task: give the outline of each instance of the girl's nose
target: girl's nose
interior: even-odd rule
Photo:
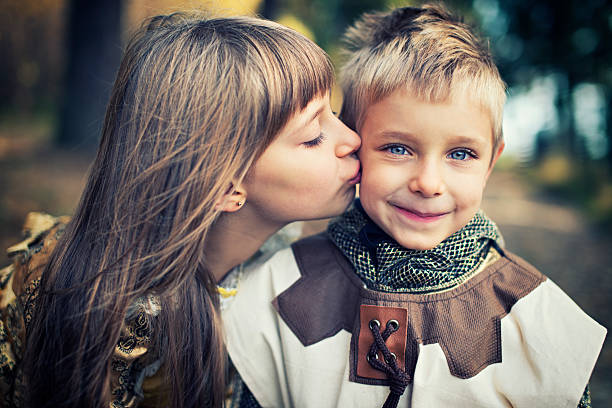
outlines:
[[[342,122],[338,118],[338,125],[339,127],[338,132],[339,136],[335,151],[337,157],[341,158],[347,156],[356,152],[359,148],[361,144],[361,140],[358,134],[349,128]]]

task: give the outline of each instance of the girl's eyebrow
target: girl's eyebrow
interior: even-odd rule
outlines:
[[[303,129],[309,125],[322,113],[325,108],[325,104],[321,104],[317,110],[307,119],[295,126],[295,127],[291,133],[292,134],[297,133],[302,129]]]
[[[325,109],[325,104],[321,104],[315,112],[306,119],[297,123],[291,123],[291,129],[288,130],[287,135],[292,136],[300,134],[303,129],[308,127]],[[302,114],[305,111],[301,111]]]
[[[303,124],[306,125],[310,123],[316,119],[323,111],[325,109],[325,105],[321,105],[317,110],[317,111],[313,113],[313,115]]]

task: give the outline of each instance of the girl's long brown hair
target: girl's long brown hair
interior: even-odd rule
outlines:
[[[169,393],[167,403],[174,407],[221,407],[224,391],[224,352],[218,314],[215,282],[204,266],[203,256],[207,233],[218,215],[215,204],[235,181],[240,182],[252,164],[293,114],[305,107],[310,100],[330,89],[333,71],[326,54],[306,38],[275,23],[248,17],[206,19],[200,15],[177,14],[152,18],[130,41],[121,64],[107,111],[99,149],[79,206],[43,273],[35,313],[28,327],[28,338],[23,365],[31,407],[108,407],[112,400],[110,386],[111,361],[128,308],[139,296],[157,295],[162,311],[148,323],[155,339],[151,349],[158,352]]]

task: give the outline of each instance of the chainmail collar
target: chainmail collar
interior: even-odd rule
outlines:
[[[331,222],[327,230],[330,238],[351,262],[356,272],[368,288],[379,291],[421,293],[443,290],[457,285],[469,279],[485,258],[492,244],[503,248],[503,238],[495,223],[486,216],[482,210],[478,211],[469,223],[432,249],[426,250],[415,250],[402,247],[390,237],[367,216],[358,199],[353,208]]]

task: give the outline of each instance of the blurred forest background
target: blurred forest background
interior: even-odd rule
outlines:
[[[612,325],[612,118],[612,4],[605,0],[450,0],[445,3],[466,17],[486,35],[510,91],[505,113],[504,131],[507,147],[487,189],[484,207],[501,226],[509,248],[538,266],[575,299],[584,310],[609,329]],[[254,14],[279,21],[309,36],[330,53],[335,66],[340,67],[339,39],[344,29],[365,11],[423,3],[418,1],[366,0],[220,0],[216,1],[132,0],[3,0],[0,6],[0,194],[0,248],[5,248],[19,240],[22,221],[28,211],[43,211],[58,215],[71,213],[76,206],[97,144],[106,104],[122,51],[129,34],[148,16],[183,9],[211,10],[214,14]],[[612,406],[612,350],[607,341],[591,381],[594,407]],[[342,102],[339,90],[332,94],[336,111]],[[317,231],[324,223],[306,224],[305,232]],[[0,264],[9,262],[2,250]]]

